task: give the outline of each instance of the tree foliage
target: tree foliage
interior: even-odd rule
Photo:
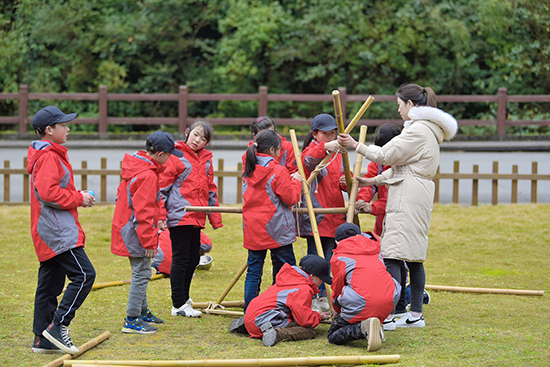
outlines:
[[[17,92],[20,84],[28,84],[31,92],[97,92],[99,85],[107,85],[110,92],[131,93],[175,93],[180,85],[188,85],[191,92],[226,93],[256,93],[260,85],[267,85],[272,93],[327,93],[342,85],[352,94],[393,94],[400,83],[411,82],[432,86],[437,94],[496,94],[499,87],[507,87],[510,94],[546,94],[550,83],[550,6],[547,0],[339,0],[278,0],[19,0],[0,2],[0,83],[2,92]],[[192,116],[252,116],[258,110],[255,104],[246,102],[202,102],[189,105]],[[113,103],[109,105],[109,115],[176,116],[176,103]],[[311,116],[319,112],[319,106],[293,103],[272,103],[269,111],[274,117]],[[453,112],[459,117],[486,118],[495,116],[495,105],[452,105]],[[511,109],[511,118],[547,118],[550,108],[542,104],[515,105]],[[379,116],[395,118],[395,107],[376,106],[370,113]],[[15,102],[0,102],[0,113],[4,115],[17,110]],[[90,103],[79,107],[83,114],[97,115],[97,107]]]

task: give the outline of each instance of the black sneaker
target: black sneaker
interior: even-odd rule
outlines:
[[[70,336],[70,330],[68,326],[62,325],[56,325],[52,322],[43,332],[43,336],[54,345],[64,352],[68,354],[75,355],[79,353],[78,347],[75,347]]]
[[[164,324],[164,320],[161,319],[157,317],[148,309],[147,310],[147,311],[143,313],[142,312],[141,319],[147,323]]]
[[[260,326],[260,328],[263,333],[262,341],[265,346],[271,347],[275,345],[279,340],[278,334],[275,328],[274,329],[272,325],[270,322],[266,322]]]
[[[248,332],[245,326],[244,317],[243,315],[242,317],[232,320],[229,327],[229,332],[231,333],[248,334]]]
[[[431,300],[431,298],[429,292],[426,290],[424,290],[423,295],[423,304],[429,305]]]
[[[35,335],[35,336],[32,348],[32,352],[35,353],[51,354],[56,353],[63,353],[60,349],[53,345],[46,339],[42,336]]]

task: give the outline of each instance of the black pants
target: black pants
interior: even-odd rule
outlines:
[[[180,308],[189,298],[189,292],[192,279],[195,270],[200,260],[200,235],[201,229],[189,225],[170,228],[170,236],[172,244],[172,263],[170,277],[172,302],[174,308]]]
[[[352,324],[345,320],[339,315],[333,320],[327,335],[329,343],[340,345],[342,345],[354,340],[359,340],[365,338],[365,334],[361,330],[361,324],[359,323]]]
[[[411,296],[411,306],[410,310],[413,312],[422,312],[423,308],[423,295],[425,283],[425,271],[422,263],[418,262],[406,262],[409,271]],[[394,279],[398,280],[402,287],[400,299],[393,313],[402,313],[406,311],[405,297],[406,285],[406,269],[403,260],[393,259],[384,259],[385,264],[388,271]]]
[[[40,263],[38,274],[38,282],[35,297],[33,331],[35,335],[42,335],[42,333],[52,321],[56,324],[62,324],[68,326],[74,317],[76,311],[82,304],[92,288],[96,275],[95,270],[92,265],[85,252],[83,247],[79,247],[58,255],[46,261]],[[69,278],[70,282],[58,307],[57,297],[62,293],[65,282],[65,277]]]

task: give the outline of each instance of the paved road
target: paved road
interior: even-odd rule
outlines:
[[[538,162],[538,169],[540,174],[550,174],[550,153],[537,151],[509,152],[477,152],[449,151],[443,150],[441,156],[441,173],[452,173],[454,161],[459,161],[461,172],[472,172],[474,163],[478,165],[480,173],[491,173],[493,161],[499,161],[499,172],[504,173],[512,173],[512,165],[518,165],[520,173],[531,173],[531,162]],[[100,157],[106,157],[108,169],[118,169],[124,153],[133,153],[136,149],[135,143],[131,144],[116,142],[109,146],[103,146],[99,149],[78,149],[74,146],[77,142],[73,141],[69,147],[69,156],[74,168],[80,168],[82,160],[88,161],[88,168],[100,168]],[[226,170],[235,170],[244,150],[225,150],[213,149],[215,169],[218,164],[218,159],[223,158]],[[4,146],[0,151],[2,159],[10,161],[11,168],[22,168],[27,149],[23,147],[12,146],[8,149]],[[224,204],[236,203],[236,179],[225,178]],[[470,180],[460,180],[459,195],[461,205],[469,205],[471,201],[471,188],[472,184]],[[11,177],[11,201],[16,202],[22,201],[22,176]],[[479,203],[491,204],[491,182],[483,179],[479,184]],[[511,181],[499,181],[499,202],[505,204],[511,202]],[[452,180],[447,180],[441,181],[440,202],[445,203],[452,203]],[[550,203],[550,181],[539,181],[538,190],[538,202]],[[530,203],[530,181],[520,181],[518,185],[519,196],[517,200],[521,203]],[[107,200],[114,201],[118,184],[118,177],[109,176]],[[91,175],[88,179],[88,188],[99,192],[99,177]],[[355,152],[350,152],[350,166],[355,162]],[[364,171],[368,163],[365,159],[362,166]],[[76,177],[76,186],[80,186],[79,177]],[[3,180],[0,180],[0,186],[3,193]]]

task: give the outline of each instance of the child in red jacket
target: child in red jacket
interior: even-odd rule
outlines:
[[[268,250],[270,250],[273,267],[273,283],[275,283],[276,275],[285,262],[295,266],[295,256],[293,251],[292,244],[296,239],[295,232],[295,221],[290,207],[299,201],[301,190],[301,175],[297,172],[290,175],[287,169],[277,163],[281,147],[281,139],[275,131],[269,130],[262,130],[256,136],[254,144],[249,147],[247,154],[245,171],[243,175],[244,180],[243,197],[244,202],[242,211],[244,238],[243,245],[248,251],[248,270],[246,275],[244,296],[245,300],[245,312],[249,302],[259,294],[264,261]]]
[[[200,233],[206,222],[207,213],[185,212],[184,206],[219,206],[217,196],[217,188],[214,182],[214,173],[212,161],[213,154],[205,148],[213,134],[213,128],[208,122],[199,120],[193,123],[186,131],[186,141],[176,143],[176,148],[183,153],[183,157],[179,158],[174,156],[170,157],[166,164],[166,169],[160,176],[161,196],[164,202],[167,215],[166,223],[169,230],[172,244],[172,263],[170,274],[172,305],[171,315],[175,316],[200,317],[202,313],[192,308],[192,301],[189,295],[193,274],[200,259]],[[211,224],[214,229],[222,227],[221,213],[210,213],[208,217]]]
[[[353,340],[367,339],[367,351],[375,351],[379,349],[384,338],[380,320],[385,320],[391,313],[400,296],[401,286],[388,272],[380,255],[380,241],[376,236],[369,232],[362,234],[359,227],[352,223],[345,223],[338,227],[335,234],[337,245],[331,260],[331,267],[333,275],[332,292],[333,312],[332,316],[333,322],[328,332],[328,339],[330,343],[341,345]]]
[[[156,270],[157,274],[160,273],[170,275],[171,268],[172,264],[172,246],[169,232],[160,232],[159,235],[159,241],[156,255],[153,259],[152,266]],[[200,253],[201,257],[212,250],[212,242],[210,238],[201,230],[200,239]]]
[[[323,320],[329,319],[329,313],[321,313],[311,310],[311,298],[319,291],[317,287],[324,283],[331,284],[328,261],[317,255],[307,255],[300,260],[300,268],[285,263],[277,275],[275,284],[271,286],[263,293],[251,301],[244,319],[233,320],[230,331],[250,334],[252,338],[261,338],[265,346],[273,346],[279,341],[286,340],[295,341],[315,338],[315,327]]]
[[[73,355],[80,352],[74,345],[69,334],[69,325],[92,288],[96,274],[94,269],[84,250],[85,236],[78,219],[78,207],[92,207],[96,201],[93,195],[75,188],[72,166],[69,162],[66,148],[62,146],[67,140],[69,129],[67,123],[77,118],[77,113],[65,114],[56,106],[48,106],[36,113],[32,120],[32,125],[41,140],[33,141],[28,150],[27,171],[31,176],[31,233],[35,249],[40,265],[38,272],[38,283],[35,295],[33,329],[35,336],[31,352],[40,353],[58,353],[62,351]],[[58,307],[57,297],[62,293],[67,276],[70,281]]]
[[[281,138],[281,150],[278,159],[279,164],[286,167],[290,174],[294,173],[298,170],[294,154],[294,151],[292,143],[288,141],[283,137],[279,133],[279,137]],[[276,127],[273,119],[267,116],[260,116],[254,120],[251,126],[252,136],[253,139],[260,131],[265,130],[271,130],[276,131]],[[246,166],[246,152],[242,155],[243,169],[243,173]],[[252,139],[248,146],[252,145],[254,142]]]
[[[138,151],[131,155],[125,154],[122,163],[122,180],[117,191],[117,197],[112,228],[111,250],[113,254],[128,257],[132,270],[132,280],[130,285],[127,308],[127,316],[124,321],[122,332],[144,334],[157,332],[158,328],[148,323],[163,324],[163,320],[153,315],[149,309],[146,294],[148,284],[151,278],[151,260],[154,256],[158,245],[158,229],[165,230],[165,215],[160,206],[159,199],[159,173],[163,171],[163,166],[173,153],[176,157],[183,157],[182,152],[175,149],[173,136],[160,130],[148,136],[146,143],[146,151]]]

